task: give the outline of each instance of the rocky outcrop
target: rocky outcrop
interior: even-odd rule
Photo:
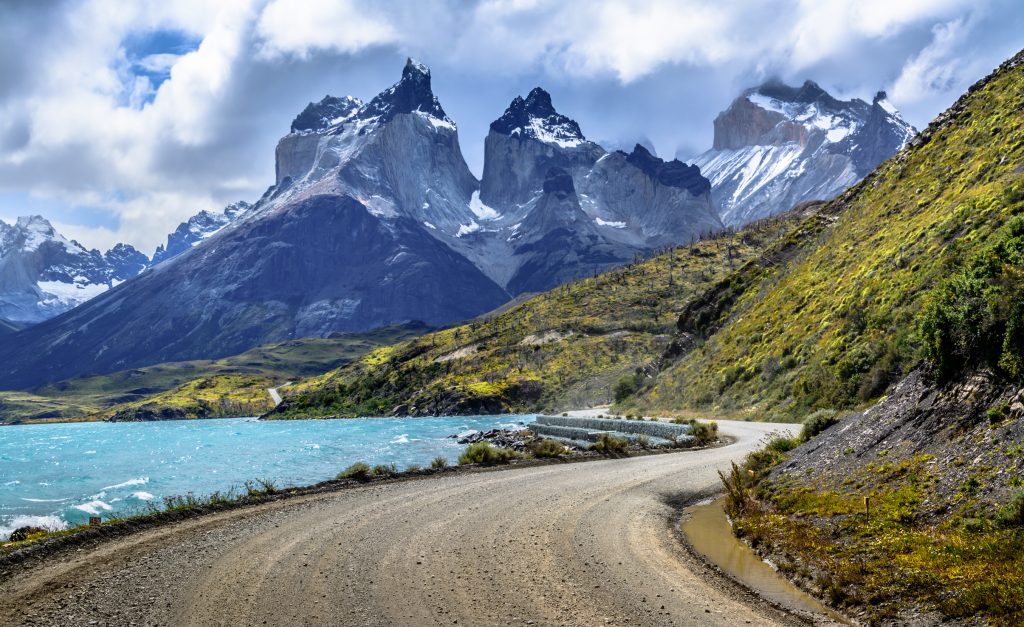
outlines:
[[[858,181],[904,146],[916,132],[887,100],[884,92],[879,92],[871,104],[858,99],[839,101],[810,80],[796,88],[772,81],[745,92],[714,120],[714,147],[694,160],[711,182],[712,196],[724,222],[735,226],[785,211],[804,201],[830,199]]]

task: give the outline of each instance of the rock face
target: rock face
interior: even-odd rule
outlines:
[[[0,222],[0,319],[22,324],[33,324],[60,314],[80,304],[141,272],[146,266],[149,258],[129,245],[119,244],[105,253],[86,249],[77,242],[64,237],[46,220],[39,216],[20,217],[13,226]]]
[[[486,231],[501,235],[483,248],[489,252],[479,263],[484,271],[512,294],[548,289],[567,281],[600,272],[666,245],[683,243],[723,227],[711,203],[710,184],[695,166],[660,160],[639,144],[628,154],[621,151],[610,152],[585,138],[577,122],[555,111],[549,94],[537,87],[524,98],[516,97],[502,116],[492,123],[485,144],[485,164],[478,197],[488,220]],[[476,234],[470,241],[477,247],[486,236]],[[511,258],[496,268],[488,260]]]
[[[828,200],[858,181],[904,146],[917,133],[887,100],[884,92],[879,92],[871,104],[858,99],[839,101],[813,82],[808,81],[798,88],[775,82],[770,82],[745,92],[714,120],[714,147],[694,160],[704,174],[711,180],[713,197],[725,223],[734,226],[779,213],[807,200]]]
[[[212,358],[241,352],[261,343],[366,329],[413,319],[439,326],[467,319],[497,307],[519,293],[538,291],[621,264],[666,245],[686,242],[722,226],[711,204],[710,184],[695,166],[663,161],[638,145],[631,153],[607,151],[584,137],[577,123],[554,110],[549,94],[538,88],[516,100],[492,126],[487,139],[483,181],[477,181],[462,158],[457,128],[432,93],[429,69],[410,59],[399,82],[364,104],[359,99],[327,97],[304,108],[277,147],[275,184],[252,206],[239,202],[219,214],[202,212],[180,226],[157,252],[148,271],[63,316],[18,333],[16,346],[0,346],[0,381],[4,386],[23,387],[89,372],[105,372],[172,360]]]

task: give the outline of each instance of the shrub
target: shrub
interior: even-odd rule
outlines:
[[[985,365],[994,368],[1015,381],[1024,380],[1024,358],[1019,347],[1024,343],[1024,274],[1020,269],[1024,254],[1024,217],[1018,216],[1009,221],[992,243],[971,257],[961,270],[938,285],[930,294],[917,321],[917,332],[924,354],[940,379],[948,380],[968,366]]]
[[[565,446],[559,442],[549,438],[537,440],[530,443],[528,447],[532,455],[539,458],[552,458],[559,457],[565,454]]]
[[[1006,403],[1002,403],[992,407],[987,412],[987,416],[989,423],[994,425],[1003,421],[1007,418],[1009,410],[1009,405]]]
[[[415,464],[411,464],[406,467],[405,472],[410,473],[417,473],[421,471],[421,467],[419,465]]]
[[[613,456],[626,455],[629,443],[626,438],[614,436],[607,433],[602,433],[598,436],[598,440],[590,446],[590,450],[596,451],[605,455]]]
[[[265,479],[259,479],[255,481],[247,481],[243,484],[246,491],[246,495],[250,497],[256,497],[275,494],[279,491],[276,486],[272,481]]]
[[[838,414],[835,410],[827,409],[820,409],[807,416],[803,422],[803,427],[800,436],[801,441],[807,441],[816,436],[835,424],[839,422]]]
[[[493,447],[489,442],[477,442],[470,445],[459,457],[459,462],[461,465],[472,464],[490,464],[505,463],[520,456],[513,449]]]
[[[438,470],[446,468],[448,465],[447,459],[441,456],[438,456],[433,459],[431,463],[431,469]]]
[[[636,439],[636,444],[642,448],[646,449],[650,447],[650,440],[648,436],[644,435],[638,435]]]
[[[369,465],[363,462],[355,462],[337,475],[337,479],[354,479],[360,481],[365,481],[369,479],[371,475],[371,469]]]
[[[379,476],[391,476],[397,474],[397,469],[396,465],[392,463],[393,464],[378,464],[373,467],[372,474]]]
[[[691,422],[691,433],[694,437],[697,445],[702,446],[707,446],[718,440],[718,426],[717,422],[704,422],[695,420]]]
[[[1013,496],[1008,504],[1001,509],[997,515],[996,520],[999,526],[1006,528],[1019,527],[1024,526],[1024,492],[1018,492]]]
[[[638,374],[624,375],[618,380],[613,389],[613,396],[616,403],[621,403],[633,395],[638,391],[640,384],[640,378]]]

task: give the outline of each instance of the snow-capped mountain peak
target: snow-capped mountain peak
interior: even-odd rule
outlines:
[[[312,132],[322,132],[349,119],[359,111],[363,104],[360,99],[349,96],[339,98],[328,95],[317,103],[309,103],[305,109],[295,118],[291,125],[291,132],[295,133]]]
[[[900,115],[882,91],[878,93],[871,104],[856,98],[846,101],[835,98],[814,82],[807,81],[797,88],[776,81],[771,81],[745,91],[714,120],[714,148],[696,158],[695,162],[712,182],[712,194],[726,224],[737,225],[784,211],[805,200],[827,200],[854,184],[908,142],[916,132]]]
[[[185,222],[181,223],[174,232],[168,235],[166,244],[158,246],[152,257],[151,267],[170,259],[188,250],[200,242],[212,236],[245,214],[252,209],[252,205],[244,201],[239,201],[226,206],[222,212],[216,213],[205,210],[200,211]]]
[[[399,81],[379,94],[360,110],[356,116],[359,120],[374,121],[381,123],[387,122],[396,115],[406,113],[416,113],[445,123],[454,127],[454,123],[446,114],[432,91],[430,69],[425,65],[410,58],[408,58]]]
[[[129,245],[119,244],[104,254],[96,250],[88,250],[76,241],[65,238],[44,217],[33,215],[18,218],[14,225],[0,224],[0,318],[23,323],[35,323],[64,312],[141,272],[149,259]]]
[[[565,148],[575,147],[587,141],[578,124],[572,119],[557,112],[552,103],[550,94],[537,86],[524,98],[517,96],[511,103],[503,115],[492,123],[490,127],[492,131],[515,137],[531,138],[546,143]]]

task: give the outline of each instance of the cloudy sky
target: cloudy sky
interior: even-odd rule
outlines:
[[[329,0],[80,0],[72,2],[4,0],[0,3],[0,220],[37,212],[88,246],[105,248],[117,241],[130,242],[149,254],[181,220],[201,209],[217,210],[236,199],[255,200],[273,180],[273,148],[303,105],[326,94],[371,97],[398,79],[406,55],[431,66],[435,92],[458,127],[469,166],[479,174],[486,128],[514,96],[540,84],[551,92],[557,109],[577,119],[587,137],[614,146],[649,137],[661,156],[691,156],[711,146],[713,118],[740,90],[773,76],[795,84],[811,78],[838,96],[868,99],[881,88],[914,126],[923,127],[972,83],[1024,46],[1024,4],[1017,0],[506,0],[395,0],[389,1]]]

